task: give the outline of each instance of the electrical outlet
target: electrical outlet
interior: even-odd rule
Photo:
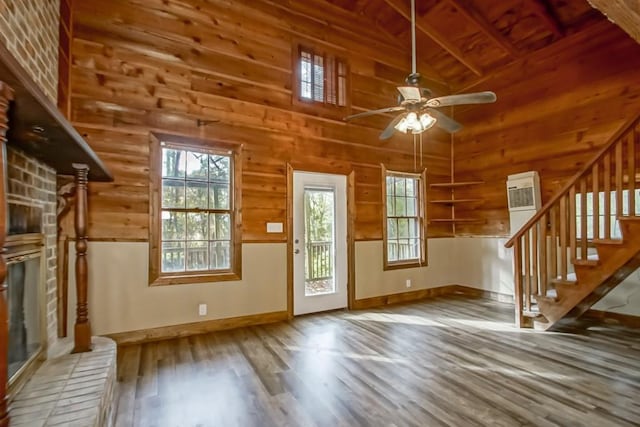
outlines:
[[[406,287],[409,288],[412,286],[412,282],[411,279],[406,279]]]
[[[203,316],[207,315],[207,304],[199,304],[198,308],[198,312],[199,316]]]

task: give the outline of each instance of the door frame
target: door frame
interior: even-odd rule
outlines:
[[[296,169],[288,162],[286,166],[287,172],[287,310],[289,321],[293,318],[294,283],[293,264],[294,260],[293,245],[293,176],[295,171],[300,172],[305,172],[329,174],[346,176],[347,182],[346,188],[347,208],[347,309],[352,310],[355,298],[355,239],[354,235],[355,213],[355,177],[354,170],[346,174],[320,168],[312,168]]]

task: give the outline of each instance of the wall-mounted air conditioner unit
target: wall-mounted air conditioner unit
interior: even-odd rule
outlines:
[[[516,233],[541,207],[541,196],[539,174],[535,171],[531,171],[508,176],[507,185],[507,191],[510,222],[510,231],[512,235]]]

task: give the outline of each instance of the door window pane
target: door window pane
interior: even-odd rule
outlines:
[[[334,239],[335,233],[335,193],[333,189],[304,189],[304,205],[305,243],[304,247],[305,253],[305,295],[310,296],[331,293],[335,293],[335,281],[334,277],[335,255]]]

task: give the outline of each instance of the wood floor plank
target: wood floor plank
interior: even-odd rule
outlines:
[[[355,312],[342,311],[298,317],[292,321],[119,348],[119,372],[120,390],[117,426],[311,426],[543,426],[640,426],[640,331],[605,324],[550,333],[516,329],[513,325],[513,306],[484,299],[451,296],[416,303]]]

